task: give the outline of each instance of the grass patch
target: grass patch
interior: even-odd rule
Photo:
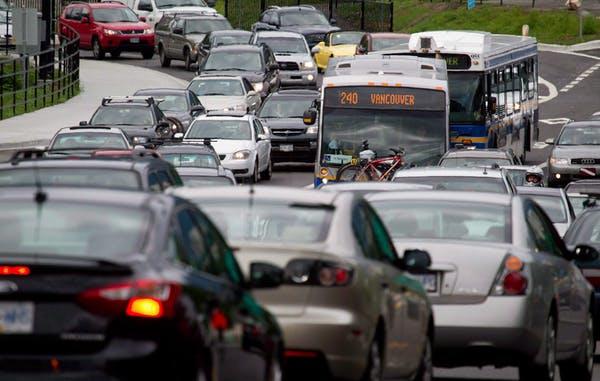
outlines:
[[[482,5],[478,4],[474,10],[466,10],[466,4],[451,3],[427,2],[415,0],[395,0],[395,30],[406,33],[433,30],[480,30],[495,33],[520,35],[522,26],[526,23],[530,28],[530,35],[537,38],[539,42],[561,44],[574,44],[582,41],[579,37],[579,17],[575,12],[564,10],[543,10],[526,8],[514,6],[505,6],[486,4]],[[583,29],[583,41],[600,39],[600,20],[592,16],[584,18]]]

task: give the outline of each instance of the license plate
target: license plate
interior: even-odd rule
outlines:
[[[34,316],[34,304],[30,302],[2,302],[0,305],[0,335],[5,334],[25,334],[33,332]]]
[[[130,41],[132,43],[139,43],[140,41],[140,39],[138,38],[131,38]]]
[[[596,176],[596,169],[594,168],[581,168],[580,171],[581,174],[587,176],[593,177]]]
[[[421,282],[424,288],[427,292],[437,292],[438,286],[438,278],[436,274],[426,274],[422,275],[415,275],[415,278]]]
[[[285,152],[293,152],[294,148],[294,146],[292,145],[280,145],[280,151]]]

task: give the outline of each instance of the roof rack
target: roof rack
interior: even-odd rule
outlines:
[[[131,103],[138,104],[145,104],[148,106],[159,103],[153,97],[139,96],[111,96],[102,98],[102,107],[111,104],[133,104]]]
[[[113,128],[114,127],[104,126],[98,125],[98,126],[87,124],[78,126],[70,127],[66,127],[70,130],[87,130],[91,129],[108,130],[112,130]]]

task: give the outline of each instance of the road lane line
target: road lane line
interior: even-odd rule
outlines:
[[[568,84],[563,87],[560,91],[563,92],[567,92],[577,85],[585,78],[586,78],[593,73],[599,68],[600,68],[600,64],[596,64],[591,67],[579,75],[576,79],[572,81]]]
[[[541,77],[539,77],[539,84],[545,86],[548,90],[550,95],[546,96],[539,96],[538,104],[539,103],[541,104],[547,102],[557,97],[558,96],[558,92],[556,86],[550,82]]]

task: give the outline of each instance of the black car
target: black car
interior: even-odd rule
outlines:
[[[53,155],[46,156],[54,151],[33,150],[29,151],[19,151],[15,153],[9,162],[0,164],[0,188],[20,186],[32,186],[39,184],[46,187],[58,186],[133,190],[161,192],[169,188],[184,185],[176,170],[171,164],[164,160],[155,152],[144,150],[121,150],[95,151],[89,158],[81,157],[75,154],[61,157]]]
[[[313,6],[309,5],[280,7],[276,6],[269,7],[260,17],[259,22],[253,25],[253,30],[277,30],[294,32],[303,34],[310,48],[325,40],[326,35],[328,32],[341,30],[335,26],[336,20],[334,19],[328,20],[324,14]]]
[[[170,66],[171,60],[181,60],[185,62],[186,70],[190,70],[193,63],[198,62],[198,45],[208,33],[217,30],[229,30],[233,28],[226,18],[218,14],[166,13],[155,26],[156,41],[161,64],[164,68]]]
[[[200,65],[198,75],[220,75],[241,76],[249,80],[252,84],[254,89],[263,98],[280,88],[279,70],[279,66],[272,51],[268,46],[263,44],[258,46],[252,45],[234,45],[214,47],[210,52],[205,61]]]
[[[178,89],[159,88],[155,89],[145,89],[137,91],[133,96],[153,97],[158,103],[158,108],[163,112],[165,116],[175,119],[181,123],[180,128],[174,133],[181,132],[185,132],[195,117],[206,112],[204,107],[196,95],[192,91],[185,89]]]
[[[113,380],[272,380],[281,375],[282,335],[274,317],[255,301],[249,289],[277,286],[283,270],[271,265],[255,262],[246,281],[229,246],[209,219],[191,203],[173,196],[140,192],[89,189],[19,187],[3,189],[0,195],[1,221],[0,240],[0,266],[2,270],[0,301],[0,364],[3,374],[15,374],[11,379],[19,379],[19,373],[47,374],[54,379],[101,379],[102,375]]]
[[[220,30],[208,33],[200,43],[198,47],[198,56],[199,54],[198,62],[203,61],[210,52],[212,48],[217,46],[249,44],[254,33],[243,30]]]
[[[154,98],[150,97],[143,97],[125,96],[123,97],[107,97],[103,98],[101,105],[95,112],[89,121],[84,121],[80,122],[80,126],[105,126],[118,127],[126,134],[132,145],[144,145],[149,143],[154,139],[161,139],[170,138],[180,128],[177,124],[169,119],[160,109]]]
[[[319,98],[319,92],[312,90],[301,90],[281,90],[270,95],[264,102],[258,112],[258,116],[263,123],[271,132],[272,158],[273,162],[301,162],[314,163],[316,155],[317,146],[318,124],[316,118],[311,125],[306,125],[303,120],[304,112],[311,108],[315,108]]]

